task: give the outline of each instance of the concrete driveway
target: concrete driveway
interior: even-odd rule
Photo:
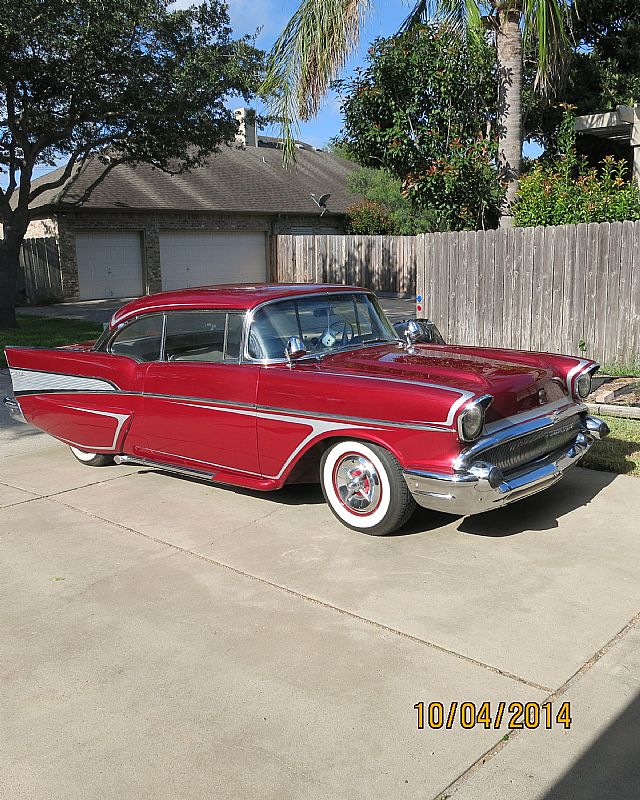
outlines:
[[[378,539],[349,531],[334,520],[316,487],[294,487],[269,495],[225,489],[145,469],[84,467],[60,444],[22,428],[20,448],[4,448],[0,466],[0,615],[3,700],[0,710],[0,798],[59,800],[221,799],[329,800],[417,798],[599,800],[636,797],[640,778],[640,524],[640,482],[634,478],[577,469],[553,489],[507,509],[467,520],[421,511],[401,535]],[[500,726],[417,730],[415,703],[490,702],[494,719],[499,701],[542,702],[551,699],[554,711],[565,701],[571,702],[572,727],[509,732],[504,721]]]

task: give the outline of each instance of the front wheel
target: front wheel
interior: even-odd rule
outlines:
[[[77,460],[86,465],[100,467],[114,464],[114,460],[112,456],[93,452],[84,451],[70,445],[70,450]]]
[[[393,532],[406,523],[414,511],[416,506],[403,477],[401,467],[393,455],[378,445],[356,441],[342,441],[329,448],[322,457],[320,470],[321,484],[326,501],[334,514],[342,523],[355,530],[372,535],[382,536]]]

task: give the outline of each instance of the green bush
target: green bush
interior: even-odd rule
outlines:
[[[589,168],[585,159],[577,156],[573,116],[568,110],[564,116],[559,136],[560,156],[547,164],[543,160],[536,163],[528,174],[522,177],[514,209],[515,225],[520,226],[555,225],[632,220],[640,220],[640,192],[635,184],[626,177],[628,168],[625,160],[617,161],[611,156],[604,159],[597,168]]]
[[[347,179],[347,185],[349,192],[360,195],[365,199],[379,205],[387,211],[391,228],[389,232],[398,235],[413,235],[438,230],[438,216],[430,210],[415,207],[403,193],[402,183],[400,179],[396,178],[386,169],[362,167],[350,174]]]
[[[394,233],[394,225],[385,206],[381,203],[369,200],[362,200],[347,208],[345,229],[347,234],[359,234],[382,235]]]

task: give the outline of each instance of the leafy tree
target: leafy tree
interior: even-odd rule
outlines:
[[[526,53],[525,62],[525,128],[527,136],[538,141],[552,152],[556,150],[559,127],[563,116],[563,104],[574,105],[577,115],[612,110],[618,105],[633,105],[640,101],[640,3],[636,0],[590,0],[577,3],[572,11],[570,25],[572,46],[564,62],[563,75],[554,97],[545,99],[539,97],[534,90],[535,72],[535,54]]]
[[[339,84],[345,94],[342,105],[344,125],[340,141],[359,163],[370,167],[381,166],[403,182],[404,193],[414,207],[431,213],[431,228],[444,230],[485,227],[495,223],[502,197],[495,165],[496,146],[495,123],[495,86],[491,57],[484,48],[476,50],[467,46],[464,38],[447,27],[416,25],[402,34],[386,39],[377,39],[369,50],[367,68],[358,71],[352,80]]]
[[[404,25],[409,28],[439,16],[465,31],[477,42],[485,40],[487,28],[496,32],[499,139],[498,158],[501,174],[507,188],[507,217],[517,189],[522,157],[522,42],[535,42],[537,50],[537,89],[544,89],[552,80],[561,62],[559,55],[566,40],[565,21],[573,0],[415,0],[415,5]],[[285,135],[285,157],[293,158],[295,154],[293,127],[297,118],[308,119],[317,113],[322,98],[343,67],[347,57],[354,49],[371,0],[301,0],[300,5],[269,54],[267,77],[262,90],[272,97],[271,105],[274,115],[282,119]]]
[[[19,251],[31,217],[30,205],[44,192],[61,187],[98,153],[105,167],[96,184],[121,163],[149,163],[163,170],[177,172],[195,167],[236,133],[236,124],[223,102],[230,92],[247,96],[258,77],[260,55],[247,39],[232,41],[226,7],[220,0],[212,0],[185,10],[171,11],[169,0],[13,0],[0,0],[0,168],[7,184],[0,192],[0,216],[5,236],[0,242],[0,327],[15,326],[15,301]],[[64,161],[62,175],[33,185],[34,168],[39,165],[53,165]]]
[[[635,184],[625,178],[626,164],[623,160],[617,161],[611,156],[605,158],[598,169],[587,166],[586,158],[577,155],[573,113],[565,111],[559,134],[559,154],[555,159],[536,162],[529,174],[522,177],[515,207],[515,224],[519,226],[553,225],[632,220],[640,220],[640,192]]]
[[[379,169],[362,167],[349,175],[347,182],[349,191],[363,196],[369,202],[378,204],[385,211],[384,230],[370,230],[369,233],[389,233],[397,235],[409,235],[438,230],[440,221],[437,214],[431,210],[422,210],[415,207],[402,191],[402,182],[385,169]],[[348,210],[348,215],[353,216],[353,209],[360,210],[357,204]]]

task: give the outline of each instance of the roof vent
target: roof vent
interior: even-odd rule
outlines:
[[[238,123],[238,130],[236,136],[236,143],[242,147],[258,147],[256,127],[256,114],[255,110],[248,108],[238,108],[233,113],[235,118]]]

